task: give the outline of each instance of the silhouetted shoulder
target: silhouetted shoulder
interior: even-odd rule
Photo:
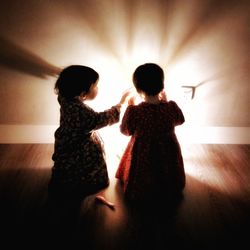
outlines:
[[[176,102],[172,100],[171,100],[167,103],[170,105],[174,107],[178,107],[179,108]]]
[[[140,104],[136,105],[131,105],[127,106],[125,113],[130,114],[136,112],[142,108],[140,107],[144,107]]]
[[[168,104],[172,113],[176,113],[175,114],[176,125],[180,125],[185,122],[185,119],[182,111],[176,102],[171,100],[171,101],[168,102]]]

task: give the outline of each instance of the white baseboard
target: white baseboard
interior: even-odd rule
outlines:
[[[176,133],[180,141],[180,142],[188,144],[189,143],[213,144],[250,144],[250,127],[205,127],[185,126],[181,126],[176,128]]]
[[[214,144],[250,144],[250,127],[199,127],[189,126],[184,125],[176,128],[176,133],[181,143],[187,144],[191,143]],[[54,133],[58,125],[0,125],[0,144],[29,143],[54,143]]]

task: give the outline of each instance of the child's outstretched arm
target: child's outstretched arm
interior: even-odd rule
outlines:
[[[127,105],[136,105],[137,101],[138,103],[137,97],[138,99],[138,94],[134,88],[132,87],[130,88],[124,92],[125,97],[126,95],[124,103],[124,105],[126,101]]]
[[[132,88],[128,89],[125,91],[123,93],[119,103],[116,105],[115,106],[115,107],[119,108],[123,107],[121,106],[129,102],[128,101],[128,100],[131,94],[131,89]]]
[[[128,89],[127,90],[123,92],[121,99],[119,103],[122,105],[123,103],[124,105],[126,101],[127,103],[129,96],[130,98],[131,92],[132,94],[132,89],[130,88]]]

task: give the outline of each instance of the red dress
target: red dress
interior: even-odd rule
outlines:
[[[182,111],[174,101],[169,101],[156,104],[152,104],[144,102],[136,106],[128,106],[124,114],[120,128],[123,134],[131,137],[122,157],[116,173],[116,178],[120,179],[123,185],[125,196],[128,200],[144,201],[149,198],[153,198],[157,195],[161,195],[171,196],[181,192],[185,186],[185,174],[183,160],[180,146],[175,133],[175,126],[180,125],[185,121]]]

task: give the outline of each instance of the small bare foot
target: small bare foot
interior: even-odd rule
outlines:
[[[114,209],[115,206],[114,203],[112,203],[106,200],[106,198],[101,195],[98,195],[95,197],[96,199],[97,200],[105,205],[107,205],[109,208]]]

